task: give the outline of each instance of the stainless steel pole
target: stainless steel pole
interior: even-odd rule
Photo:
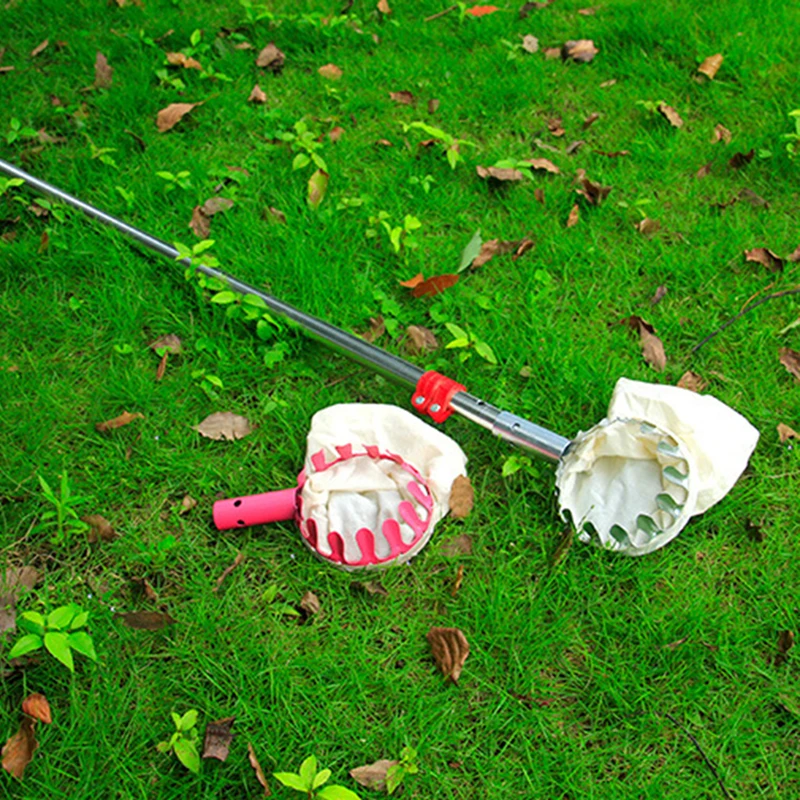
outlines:
[[[292,321],[313,337],[321,340],[358,361],[373,367],[382,373],[415,388],[424,373],[422,369],[318,318],[308,314],[222,271],[187,258],[179,259],[180,254],[172,245],[113,216],[0,158],[0,171],[13,178],[22,179],[30,187],[70,206],[114,228],[152,250],[198,272],[221,281],[236,292],[258,296],[270,310]],[[455,411],[498,436],[527,449],[548,460],[558,461],[570,444],[570,440],[523,418],[497,408],[466,392],[457,392],[451,400],[451,405]]]

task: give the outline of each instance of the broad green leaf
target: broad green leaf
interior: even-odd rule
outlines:
[[[459,338],[452,341],[445,346],[445,349],[464,348],[469,346],[469,340],[465,338]]]
[[[387,794],[391,795],[401,783],[404,777],[405,773],[403,766],[400,764],[396,764],[388,769],[386,776],[386,784]]]
[[[457,272],[461,272],[469,267],[480,252],[483,243],[480,228],[473,235],[466,247],[463,250],[459,267]]]
[[[273,777],[283,785],[301,792],[308,792],[309,789],[306,783],[302,780],[300,776],[294,773],[273,773]]]
[[[164,753],[169,752],[172,748],[172,744],[168,741],[164,741],[157,743],[156,748],[159,752]]]
[[[177,724],[178,729],[185,732],[195,727],[198,719],[198,711],[191,709],[182,716]]]
[[[486,342],[476,341],[475,344],[475,350],[480,356],[493,365],[497,365],[498,362],[492,349]]]
[[[331,770],[327,769],[324,769],[317,773],[313,780],[312,790],[321,786],[328,781],[331,775]]]
[[[174,181],[177,177],[168,171],[157,171],[156,174],[157,176],[169,181]]]
[[[312,153],[311,157],[314,163],[318,168],[324,172],[328,172],[327,165],[323,158],[316,153]]]
[[[194,48],[198,45],[201,40],[202,35],[202,31],[199,29],[195,29],[190,37],[190,43]]]
[[[41,613],[30,611],[25,611],[17,619],[17,623],[19,627],[30,632],[43,636],[45,631],[45,619]]]
[[[91,636],[85,630],[68,633],[67,638],[69,647],[96,662],[98,660]]]
[[[176,728],[176,729],[180,729],[180,723],[181,717],[175,712],[170,712],[171,716],[172,719]]]
[[[469,337],[466,331],[458,326],[452,323],[447,322],[445,326],[451,334],[454,337],[458,339],[465,339],[468,343]]]
[[[410,215],[406,215],[404,218],[404,224],[403,226],[406,232],[416,230],[422,227],[422,223],[417,217]]]
[[[196,746],[186,739],[181,738],[175,742],[174,751],[181,763],[188,769],[196,774],[200,772],[200,758]]]
[[[309,206],[313,209],[317,209],[321,203],[325,195],[328,186],[329,176],[327,172],[317,169],[311,176],[308,183],[307,201]]]
[[[299,775],[301,779],[305,784],[307,789],[311,790],[317,770],[317,760],[315,756],[311,755],[304,760],[301,765],[299,771]]]
[[[396,253],[400,251],[401,243],[401,237],[403,233],[403,229],[399,226],[392,229],[390,233],[390,241],[394,250]]]
[[[70,623],[76,615],[75,608],[69,605],[57,608],[50,613],[47,618],[47,627],[52,629],[61,630],[68,627]]]
[[[198,255],[208,250],[214,246],[216,240],[208,239],[200,242],[196,244],[192,247],[192,252],[194,255]]]
[[[41,636],[34,634],[26,634],[19,639],[8,654],[9,659],[21,657],[42,647],[43,641]]]
[[[301,169],[305,167],[309,164],[311,160],[306,153],[301,152],[296,155],[293,160],[292,164],[293,170],[297,170]]]
[[[523,466],[522,462],[514,455],[510,455],[504,462],[501,471],[502,477],[508,477],[519,471]]]
[[[242,302],[247,305],[259,308],[268,308],[267,304],[260,296],[253,294],[245,294],[242,298]]]
[[[319,800],[360,800],[359,796],[352,791],[344,787],[337,785],[330,785],[323,788],[317,793],[316,798]]]
[[[72,653],[69,647],[67,633],[48,631],[44,637],[44,643],[45,647],[54,657],[68,668],[72,672],[74,672],[74,663]]]
[[[210,302],[218,304],[227,304],[234,303],[237,299],[238,295],[234,291],[224,290],[226,291],[221,291],[212,296]]]
[[[447,149],[446,154],[447,159],[451,169],[455,170],[457,166],[461,159],[459,152],[451,147]]]
[[[73,619],[70,624],[70,630],[74,630],[73,631],[85,626],[88,620],[89,616],[89,611],[84,611],[77,614]]]

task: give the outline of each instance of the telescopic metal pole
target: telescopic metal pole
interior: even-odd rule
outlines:
[[[414,388],[425,373],[422,369],[318,318],[299,310],[275,297],[220,270],[187,258],[181,259],[178,250],[171,245],[109,214],[0,158],[0,171],[13,178],[22,179],[30,187],[83,212],[88,216],[107,224],[152,250],[200,273],[219,280],[238,293],[256,295],[274,312],[294,322],[307,333],[360,362],[373,367],[380,372]],[[449,402],[454,411],[489,430],[495,435],[527,449],[548,460],[558,461],[569,446],[570,440],[523,418],[502,410],[464,391],[458,391]]]

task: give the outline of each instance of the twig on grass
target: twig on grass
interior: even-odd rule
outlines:
[[[794,289],[786,290],[768,295],[743,310],[727,321],[715,331],[708,335],[700,342],[691,349],[690,354],[694,354],[696,352],[709,341],[727,328],[740,318],[750,311],[771,300],[781,297],[800,293],[800,287]]]
[[[717,781],[726,800],[734,800],[734,798],[725,786],[716,768],[703,750],[695,736],[684,726],[670,714],[665,712],[665,716],[676,726],[685,733],[701,755]]]
[[[443,10],[424,19],[423,22],[426,23],[432,21],[436,19],[444,16],[457,9],[459,5],[455,4]]]

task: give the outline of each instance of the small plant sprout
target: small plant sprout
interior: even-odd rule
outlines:
[[[191,247],[189,247],[179,242],[174,242],[173,245],[179,254],[174,259],[181,262],[185,259],[194,260],[198,260],[205,265],[211,267],[219,267],[219,260],[210,255],[206,255],[201,259],[198,258],[215,245],[215,240],[211,239],[199,241]],[[224,286],[221,281],[216,281],[212,278],[206,278],[202,275],[195,276],[194,271],[190,266],[184,274],[187,280],[197,277],[199,283],[202,288],[217,288],[222,289]],[[205,283],[209,281],[215,282],[213,285]]]
[[[467,140],[459,139],[441,129],[429,125],[421,121],[415,121],[411,123],[402,123],[404,132],[407,132],[412,129],[421,131],[429,137],[438,141],[444,145],[448,162],[453,170],[464,160],[459,149],[463,146],[475,146],[475,144]]]
[[[313,163],[315,167],[327,173],[328,169],[326,163],[318,152],[322,147],[316,136],[309,128],[304,119],[296,121],[293,127],[295,132],[285,132],[278,137],[283,141],[291,144],[292,148],[296,152],[292,165],[294,171],[303,169]]]
[[[157,748],[159,752],[164,753],[174,752],[178,759],[187,769],[196,774],[200,772],[200,757],[198,749],[199,734],[196,725],[198,717],[198,711],[191,709],[181,716],[174,712],[170,713],[175,726],[175,730],[170,739],[158,743]]]
[[[795,109],[787,115],[794,119],[795,129],[793,133],[785,134],[781,137],[787,141],[786,149],[789,156],[792,160],[800,154],[800,109]]]
[[[535,463],[527,456],[515,453],[507,457],[504,461],[500,472],[505,479],[519,472],[530,478],[537,479],[541,477],[541,473]]]
[[[216,389],[224,389],[223,381],[216,375],[212,374],[201,368],[192,371],[191,375],[193,380],[198,383],[201,389],[210,399],[215,400],[220,397]]]
[[[352,791],[342,786],[333,784],[327,786],[323,786],[329,779],[332,772],[328,769],[317,771],[317,758],[312,755],[305,759],[300,766],[299,773],[291,773],[285,772],[273,773],[274,777],[283,785],[294,790],[305,793],[308,800],[360,800],[359,796]]]
[[[37,132],[32,128],[28,126],[23,126],[18,118],[11,118],[9,125],[9,129],[5,137],[7,144],[12,144],[18,140],[35,138],[37,136]]]
[[[421,186],[425,194],[429,194],[432,184],[436,182],[435,178],[431,174],[427,174],[423,177],[411,176],[408,181],[410,185],[417,186]]]
[[[401,750],[401,758],[399,762],[388,769],[386,776],[386,782],[387,794],[390,795],[400,786],[406,775],[416,774],[419,770],[416,764],[417,752],[414,748],[407,746]]]
[[[98,147],[89,139],[89,143],[91,150],[91,160],[98,160],[102,163],[115,169],[119,169],[116,161],[112,158],[110,154],[116,152],[116,148]]]
[[[115,186],[116,191],[118,192],[125,202],[127,211],[132,211],[135,199],[135,194],[131,191],[126,190],[124,187],[119,186]]]
[[[493,365],[497,365],[497,360],[493,351],[489,344],[480,340],[473,334],[452,323],[446,322],[445,326],[454,338],[446,345],[446,349],[463,349],[458,358],[463,362],[470,358],[472,348],[482,358]]]
[[[0,177],[0,198],[10,189],[20,186],[24,184],[24,180],[17,178],[12,178],[8,179]]]
[[[86,498],[74,495],[71,489],[66,471],[61,474],[57,493],[41,475],[37,477],[45,499],[52,506],[41,514],[41,522],[34,530],[38,532],[48,530],[52,531],[50,540],[53,545],[62,545],[78,534],[82,534],[89,529],[89,525],[81,520],[76,508],[86,502]]]
[[[156,175],[165,181],[163,189],[166,194],[178,188],[185,190],[192,187],[189,171],[183,170],[174,174],[169,171],[157,171]]]
[[[380,305],[380,313],[383,318],[384,325],[389,336],[393,338],[398,335],[401,324],[401,319],[403,315],[403,310],[399,303],[394,299],[381,290],[376,290],[373,294],[374,301]],[[370,309],[365,308],[369,316],[373,316],[375,312]]]
[[[409,250],[417,248],[418,244],[413,232],[422,227],[422,223],[417,217],[406,214],[401,225],[393,225],[389,213],[385,211],[379,211],[378,214],[369,218],[369,224],[373,227],[367,230],[366,235],[371,238],[377,236],[377,228],[382,227],[388,235],[394,253],[399,253],[402,248]]]
[[[27,611],[18,616],[17,626],[26,632],[14,645],[8,655],[9,659],[21,657],[44,647],[50,654],[74,673],[73,650],[97,662],[97,657],[91,636],[87,631],[82,630],[87,624],[89,613],[76,604],[71,603],[54,609],[46,616],[34,611]]]

